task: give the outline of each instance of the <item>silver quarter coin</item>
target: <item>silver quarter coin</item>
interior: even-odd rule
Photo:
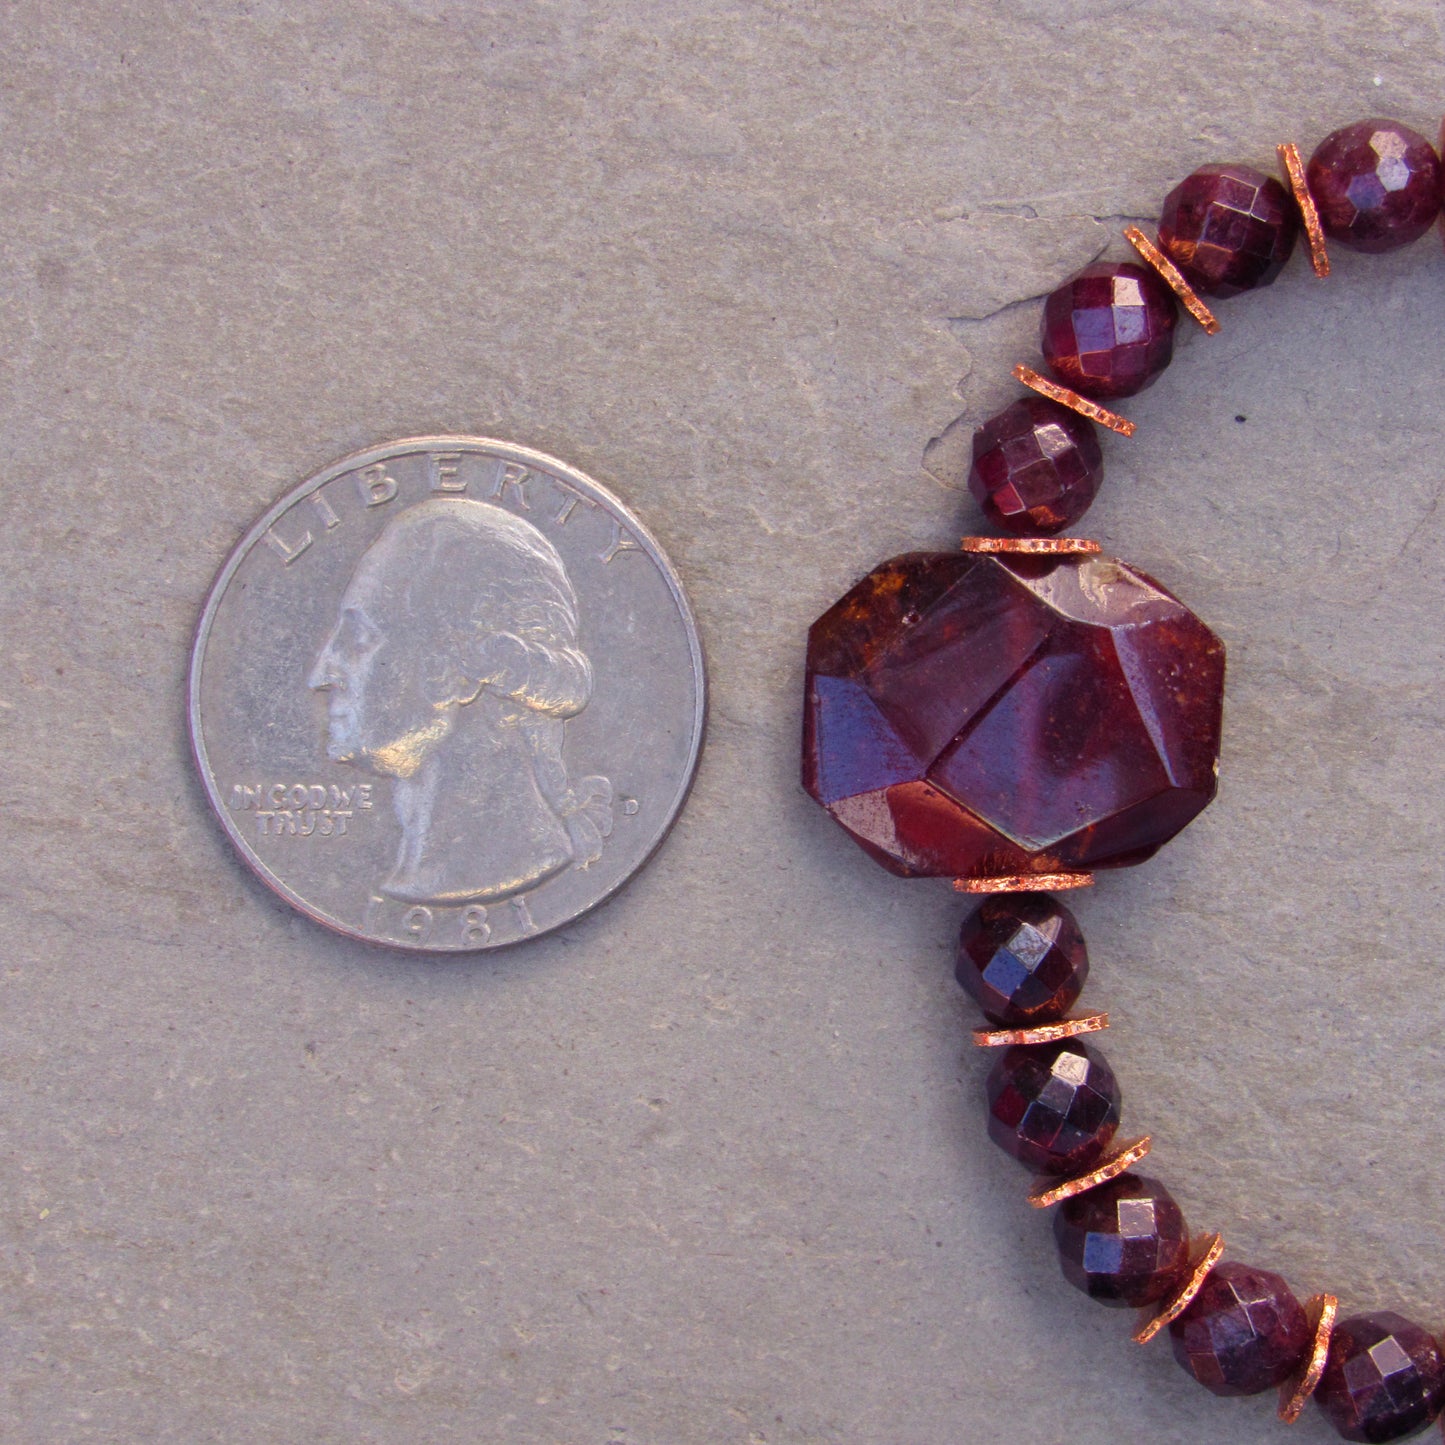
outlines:
[[[657,848],[683,805],[699,758],[705,711],[704,664],[695,622],[678,578],[655,539],[613,495],[574,468],[533,450],[479,437],[409,438],[339,460],[286,495],[249,530],[220,571],[201,615],[189,670],[189,722],[194,752],[209,800],[241,856],[266,884],[311,918],[352,937],[427,952],[462,952],[508,945],[562,926],[614,894]]]

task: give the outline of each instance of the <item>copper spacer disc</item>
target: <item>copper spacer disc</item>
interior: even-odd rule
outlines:
[[[1000,1047],[1018,1045],[1046,1044],[1085,1034],[1097,1032],[1108,1027],[1109,1020],[1106,1012],[1094,1011],[1079,1016],[1033,1027],[992,1029],[977,1028],[972,1031],[973,1044],[982,1047]]]
[[[1151,1136],[1144,1137],[1120,1149],[1091,1171],[1064,1182],[1040,1181],[1029,1195],[1029,1204],[1036,1208],[1046,1208],[1094,1188],[1120,1175],[1147,1156],[1151,1147]]]
[[[1145,1344],[1186,1310],[1195,1298],[1223,1254],[1225,1242],[1218,1233],[1203,1236],[1197,1241],[1193,1254],[1194,1261],[1189,1276],[1159,1312],[1145,1319],[1132,1337],[1136,1343]]]
[[[1091,555],[1101,553],[1100,544],[1092,540],[1072,538],[1004,538],[967,536],[961,539],[961,550],[976,553],[1016,553],[1036,555]]]
[[[1209,335],[1219,333],[1220,324],[1208,307],[1168,256],[1138,227],[1131,224],[1125,228],[1124,234],[1139,254],[1160,276],[1175,294],[1194,320],[1200,324]]]
[[[962,893],[987,894],[1038,891],[1060,891],[1094,885],[1093,873],[1060,873],[1006,875],[992,878],[956,878],[953,884],[955,890]]]
[[[1338,1310],[1338,1299],[1329,1293],[1312,1296],[1305,1307],[1313,1328],[1313,1343],[1303,1372],[1283,1385],[1280,1392],[1279,1418],[1286,1423],[1295,1423],[1320,1382],[1327,1362],[1329,1347]]]
[[[1312,267],[1318,277],[1324,278],[1330,274],[1330,264],[1326,248],[1324,235],[1317,207],[1308,189],[1305,170],[1298,146],[1291,142],[1279,145],[1277,149],[1305,228]]]
[[[1074,391],[1049,380],[1031,368],[1019,363],[1012,372],[1015,378],[1036,392],[1069,408],[1097,423],[1126,437],[1134,436],[1136,427],[1133,422],[1093,402]]]

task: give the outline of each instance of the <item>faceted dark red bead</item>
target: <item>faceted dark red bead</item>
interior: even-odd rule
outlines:
[[[1120,1093],[1117,1081],[1102,1055],[1076,1039],[1045,1045],[1015,1046],[1005,1049],[987,1080],[990,1137],[1010,1155],[1042,1174],[1065,1175],[1086,1171],[1101,1159],[1118,1126]]]
[[[1216,297],[1227,297],[1273,282],[1292,252],[1299,229],[1298,211],[1291,197],[1279,180],[1244,165],[1218,164],[1198,168],[1166,197],[1159,224],[1159,245],[1199,292]]]
[[[1306,1313],[1284,1280],[1274,1273],[1227,1261],[1215,1267],[1189,1307],[1169,1326],[1174,1353],[1180,1364],[1213,1393],[1223,1396],[1250,1395],[1280,1384],[1297,1370],[1313,1340]]]
[[[1221,723],[1224,656],[1221,643],[1197,617],[1149,577],[1098,555],[1058,558],[959,553],[910,553],[877,567],[813,625],[808,644],[803,773],[805,787],[871,856],[897,874],[974,877],[1105,868],[1140,862],[1186,825],[1214,796]]]
[[[1127,1173],[1065,1201],[1054,1218],[1054,1233],[1065,1278],[1092,1298],[1112,1307],[1141,1307],[1158,1301],[1181,1281],[1189,1266],[1189,1242],[1182,1212],[1165,1186],[1147,1177]]]
[[[973,438],[973,462],[968,486],[992,523],[1011,532],[1055,533],[1081,518],[1096,495],[1103,473],[1102,453],[1093,424],[1074,411],[1039,395],[1021,399],[977,428]]]
[[[1178,307],[1172,292],[1153,269],[1131,262],[1106,262],[1087,266],[1050,294],[1045,303],[1041,331],[1041,344],[1045,362],[1059,382],[1088,396],[1110,398],[1130,396],[1150,386],[1171,362]]]
[[[962,923],[956,967],[957,982],[974,998],[990,1021],[1007,1027],[1028,1027],[1060,1019],[1078,998],[1088,974],[1088,956],[1083,936],[1070,909],[1043,893],[998,894],[987,899]]]
[[[1317,147],[1307,167],[1307,185],[1320,213],[1322,227],[1329,240],[1363,252],[1376,253],[1392,250],[1416,240],[1428,230],[1440,212],[1441,168],[1434,148],[1424,136],[1390,119],[1370,119],[1336,130]]]
[[[1379,1312],[1353,1317],[1335,1324],[1325,1370],[1314,1396],[1345,1441],[1382,1442],[1404,1439],[1437,1418],[1445,1404],[1445,1366],[1438,1343],[1427,1331],[1392,1312]]]

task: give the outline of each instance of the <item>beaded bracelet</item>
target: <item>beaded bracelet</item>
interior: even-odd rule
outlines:
[[[903,876],[952,876],[959,891],[992,894],[962,926],[955,975],[989,1020],[973,1041],[1002,1051],[987,1081],[990,1137],[1040,1176],[1029,1199],[1037,1207],[1059,1206],[1053,1225],[1065,1278],[1099,1302],[1143,1311],[1133,1338],[1144,1343],[1167,1328],[1178,1361],[1213,1393],[1232,1397],[1280,1388],[1280,1417],[1293,1423],[1312,1396],[1347,1441],[1398,1440],[1438,1418],[1445,1403],[1445,1354],[1430,1332],[1389,1311],[1337,1320],[1337,1298],[1322,1293],[1302,1304],[1277,1273],[1223,1259],[1219,1235],[1189,1236],[1179,1207],[1161,1183],[1131,1171],[1149,1153],[1149,1138],[1119,1142],[1119,1085],[1103,1056],[1082,1039],[1108,1026],[1103,1013],[1070,1014],[1088,974],[1087,948],[1072,913],[1045,892],[1092,883],[1094,870],[1143,862],[1195,817],[1215,796],[1223,703],[1224,647],[1206,625],[1157,581],[1061,531],[1084,515],[1103,477],[1096,423],[1127,436],[1134,425],[1102,404],[1147,388],[1170,363],[1180,306],[1211,334],[1220,328],[1203,297],[1224,298],[1273,282],[1304,232],[1314,272],[1328,275],[1327,241],[1365,252],[1390,251],[1422,237],[1441,213],[1442,166],[1430,141],[1392,120],[1369,119],[1333,132],[1305,165],[1293,144],[1278,148],[1288,185],[1242,164],[1196,170],[1166,197],[1155,242],[1135,226],[1125,230],[1141,261],[1094,263],[1064,282],[1044,302],[1040,344],[1048,376],[1022,365],[1014,373],[1032,392],[973,430],[967,485],[1004,537],[966,538],[959,553],[910,553],[881,564],[816,621],[808,636],[803,785],[877,862]],[[932,445],[931,471],[958,451],[963,417]]]

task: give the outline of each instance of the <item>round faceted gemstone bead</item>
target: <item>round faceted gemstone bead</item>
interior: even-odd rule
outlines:
[[[1180,1282],[1189,1265],[1189,1242],[1182,1212],[1164,1185],[1146,1177],[1127,1173],[1065,1201],[1054,1218],[1054,1232],[1063,1272],[1069,1282],[1103,1304],[1119,1307],[1141,1307],[1158,1301]]]
[[[1280,1384],[1298,1369],[1313,1340],[1305,1311],[1281,1276],[1239,1263],[1225,1262],[1215,1267],[1186,1311],[1169,1326],[1174,1353],[1180,1364],[1213,1393],[1223,1396],[1250,1395]]]
[[[1096,495],[1103,473],[1102,452],[1093,423],[1074,411],[1039,395],[1020,399],[977,429],[973,438],[973,459],[968,486],[991,522],[1011,532],[1055,533],[1081,518]]]
[[[1221,725],[1224,655],[1221,643],[1195,615],[1145,574],[1101,556],[1050,557],[957,552],[907,554],[880,565],[813,624],[808,641],[803,770],[804,786],[872,857],[897,874],[974,878],[1107,868],[1140,862],[1185,826],[1214,797]]]
[[[1132,395],[1150,386],[1171,362],[1178,307],[1172,292],[1154,270],[1132,262],[1105,263],[1088,266],[1057,288],[1046,300],[1041,329],[1041,343],[1045,362],[1059,381],[1087,396],[1112,398]]]
[[[1086,1171],[1101,1159],[1118,1126],[1120,1093],[1115,1077],[1100,1053],[1074,1039],[1047,1045],[1020,1045],[1005,1049],[988,1077],[989,1135],[1001,1148],[1026,1165],[1046,1175],[1066,1175]]]
[[[1404,1439],[1437,1418],[1445,1402],[1445,1366],[1437,1341],[1424,1329],[1391,1312],[1375,1312],[1338,1322],[1331,1337],[1326,1367],[1314,1396],[1343,1438],[1349,1441],[1383,1442]]]
[[[1333,132],[1316,148],[1307,168],[1307,185],[1318,209],[1324,233],[1332,241],[1363,252],[1378,253],[1402,247],[1425,234],[1440,212],[1441,164],[1428,139],[1395,121],[1371,118]]]
[[[1298,211],[1291,197],[1279,180],[1244,165],[1218,164],[1198,168],[1166,197],[1159,224],[1159,245],[1198,292],[1215,297],[1228,297],[1273,282],[1292,252],[1299,230]]]
[[[1071,910],[1043,893],[1024,893],[989,896],[962,924],[956,967],[957,982],[973,997],[989,1020],[1004,1027],[1028,1027],[1057,1020],[1075,1003],[1088,976],[1088,955],[1083,937]]]

